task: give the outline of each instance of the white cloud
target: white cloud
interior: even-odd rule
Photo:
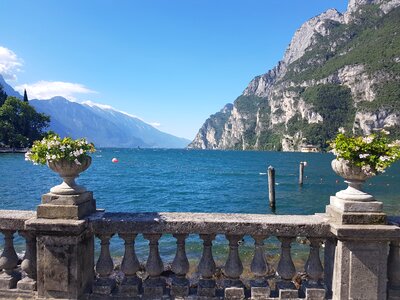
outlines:
[[[76,101],[76,94],[85,94],[98,93],[89,89],[82,84],[66,82],[56,81],[41,81],[31,84],[24,84],[14,87],[18,92],[23,93],[26,88],[29,99],[49,99],[56,96],[61,96],[69,100]]]
[[[7,80],[16,80],[17,78],[16,73],[20,72],[22,67],[23,63],[22,59],[17,56],[13,51],[7,48],[0,46],[0,74]]]

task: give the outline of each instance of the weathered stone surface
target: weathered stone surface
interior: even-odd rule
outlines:
[[[142,280],[135,276],[131,277],[125,277],[121,283],[118,287],[118,293],[117,291],[118,296],[133,297],[137,296],[141,294],[142,284]]]
[[[197,290],[197,294],[198,296],[207,297],[214,297],[216,292],[216,284],[215,280],[211,279],[200,279],[199,282]]]
[[[382,241],[343,241],[339,240],[337,245],[333,283],[333,300],[349,299],[374,300],[386,299],[387,271],[387,264],[388,242]]]
[[[319,288],[306,288],[305,290],[306,300],[322,300],[326,299],[326,293],[325,289]]]
[[[331,221],[341,224],[386,224],[386,214],[381,212],[344,212],[331,205],[327,205],[326,211],[331,217]]]
[[[359,225],[355,224],[351,225],[344,225],[332,223],[331,228],[332,233],[340,240],[351,240],[355,241],[359,240],[364,241],[386,241],[395,240],[400,238],[400,228],[396,226],[390,225]]]
[[[165,293],[166,291],[166,284],[164,279],[159,277],[155,278],[150,278],[146,279],[143,283],[143,299],[161,299]]]
[[[63,220],[38,219],[34,220],[30,220],[29,227],[36,230],[37,236],[37,263],[38,269],[37,280],[38,296],[45,298],[58,298],[79,299],[86,293],[90,291],[94,277],[94,268],[93,264],[94,250],[94,243],[93,236],[87,229],[87,224],[85,221]]]
[[[106,277],[108,278],[98,278],[95,282],[92,287],[92,291],[94,294],[105,295],[111,295],[112,292],[116,286],[116,283],[114,279],[110,278]]]
[[[36,217],[36,213],[35,211],[13,210],[0,210],[0,229],[3,230],[20,230],[24,229],[25,221]]]
[[[224,289],[224,299],[231,300],[241,300],[245,298],[244,292],[244,288],[234,287],[229,287]]]
[[[89,200],[78,204],[69,205],[55,204],[50,204],[48,203],[39,205],[37,208],[37,218],[54,219],[71,219],[78,220],[84,218],[84,217],[96,212],[96,204],[94,198]]]
[[[253,235],[294,236],[326,237],[330,235],[329,225],[322,217],[315,215],[302,216],[290,215],[283,216],[279,215],[237,214],[205,213],[166,213],[96,213],[88,217],[91,226],[95,232],[122,232],[159,233],[190,233],[209,234],[216,233],[242,235],[240,234]]]
[[[51,193],[49,193],[42,195],[42,204],[64,205],[76,205],[89,201],[93,199],[93,192],[89,191],[85,192],[81,194],[71,195],[62,195]]]
[[[270,296],[270,287],[268,286],[266,287],[251,287],[251,299],[254,299],[258,300],[265,299],[265,298]]]
[[[365,202],[344,200],[331,195],[330,200],[330,205],[334,206],[334,207],[343,212],[382,212],[383,204],[382,202],[374,201]]]
[[[281,288],[283,289],[279,289],[279,299],[297,299],[299,297],[298,292],[297,290],[293,289],[285,289]]]
[[[26,277],[19,281],[18,281],[17,285],[17,289],[29,291],[36,291],[37,287],[37,281],[30,278]]]
[[[12,289],[16,288],[17,284],[17,283],[21,278],[21,274],[18,272],[13,272],[10,274],[3,272],[4,273],[0,274],[0,289]]]

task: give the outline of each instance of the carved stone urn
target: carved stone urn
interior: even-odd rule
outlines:
[[[340,176],[345,179],[344,182],[348,184],[347,189],[340,191],[336,193],[336,197],[344,200],[365,202],[374,201],[374,197],[371,195],[362,191],[362,185],[365,181],[373,176],[365,174],[360,167],[353,165],[347,161],[343,159],[334,159],[331,164],[332,168],[336,174]]]
[[[91,164],[91,157],[87,156],[82,161],[80,165],[75,163],[74,161],[70,161],[63,159],[56,161],[48,161],[47,164],[50,169],[59,174],[63,181],[60,185],[55,186],[50,189],[50,192],[57,195],[78,195],[86,192],[86,188],[82,186],[76,184],[75,180],[79,175],[81,173],[88,169]]]

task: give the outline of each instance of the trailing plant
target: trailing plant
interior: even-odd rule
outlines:
[[[34,141],[32,148],[25,155],[25,160],[31,161],[35,164],[45,164],[49,161],[58,161],[62,160],[73,161],[79,166],[85,158],[89,156],[89,153],[92,153],[96,151],[93,143],[89,143],[86,139],[83,138],[74,140],[70,137],[60,138],[60,136],[56,134],[50,134],[41,140]]]
[[[378,132],[365,136],[356,136],[348,134],[341,128],[335,139],[330,142],[331,151],[338,159],[342,159],[353,165],[361,168],[364,174],[372,176],[384,172],[386,168],[393,164],[395,162],[400,159],[400,140],[391,141],[388,136],[389,132],[384,129]]]

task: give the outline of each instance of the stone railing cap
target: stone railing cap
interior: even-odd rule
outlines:
[[[192,233],[209,234],[213,233],[230,234],[270,235],[279,236],[312,236],[325,237],[330,236],[329,225],[323,217],[318,215],[276,215],[242,214],[206,213],[173,213],[164,212],[160,213],[98,213],[91,215],[88,219],[93,230],[98,233],[106,232],[113,233],[131,232],[140,233]]]
[[[36,218],[36,212],[34,211],[16,210],[0,210],[0,230],[24,230],[25,228],[25,223],[27,220]]]

